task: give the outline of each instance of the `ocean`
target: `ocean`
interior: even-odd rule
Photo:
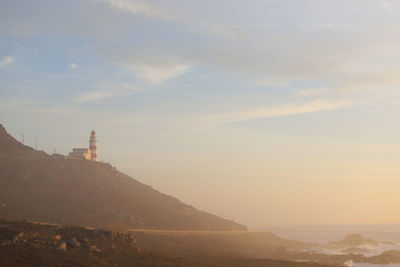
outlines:
[[[364,237],[380,241],[388,241],[393,243],[393,245],[383,244],[376,246],[367,246],[359,247],[365,250],[362,254],[369,257],[370,256],[379,255],[388,250],[400,250],[400,224],[394,224],[390,225],[308,225],[278,226],[258,227],[251,230],[265,230],[274,233],[282,238],[312,243],[325,245],[332,241],[336,241],[343,240],[347,235],[354,234],[358,234]],[[347,266],[364,267],[400,267],[400,264],[380,264],[358,263],[347,262]],[[328,250],[324,251],[318,251],[327,254],[339,254],[343,252],[332,250]]]

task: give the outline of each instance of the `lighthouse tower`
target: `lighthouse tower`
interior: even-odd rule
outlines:
[[[89,147],[91,154],[91,160],[96,161],[97,161],[97,142],[96,133],[93,129],[90,136]]]

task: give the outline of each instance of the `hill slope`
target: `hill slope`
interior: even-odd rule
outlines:
[[[20,143],[7,133],[4,127],[0,123],[0,217],[16,220],[24,219],[33,221],[66,224],[78,224],[99,227],[116,227],[191,230],[247,230],[244,226],[238,224],[198,210],[135,180],[128,176],[118,171],[109,164],[104,163],[50,156],[43,152],[39,152]]]

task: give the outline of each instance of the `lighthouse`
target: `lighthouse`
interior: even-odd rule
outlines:
[[[91,155],[91,157],[90,157],[92,161],[97,161],[97,142],[96,133],[93,129],[90,134],[89,147]]]

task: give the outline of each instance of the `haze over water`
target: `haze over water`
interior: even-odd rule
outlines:
[[[319,243],[325,244],[329,241],[335,241],[344,239],[346,235],[355,234],[359,234],[365,237],[381,241],[390,241],[400,243],[400,223],[395,225],[304,225],[282,226],[271,226],[256,228],[253,230],[268,230],[284,238],[306,242]]]
[[[379,255],[387,251],[400,249],[400,224],[392,225],[302,225],[280,226],[272,226],[256,228],[253,230],[267,230],[272,232],[283,238],[305,242],[327,245],[331,241],[337,241],[342,240],[347,236],[353,234],[358,234],[364,237],[380,241],[388,241],[393,243],[393,245],[387,245],[383,244],[376,246],[367,245],[359,246],[367,251],[363,254],[370,257],[371,256]],[[400,264],[382,264],[360,263],[356,263],[352,262],[345,266],[366,267],[387,267],[389,266],[396,267],[400,266]],[[344,253],[339,249],[323,250],[317,250],[318,252],[335,255]]]

